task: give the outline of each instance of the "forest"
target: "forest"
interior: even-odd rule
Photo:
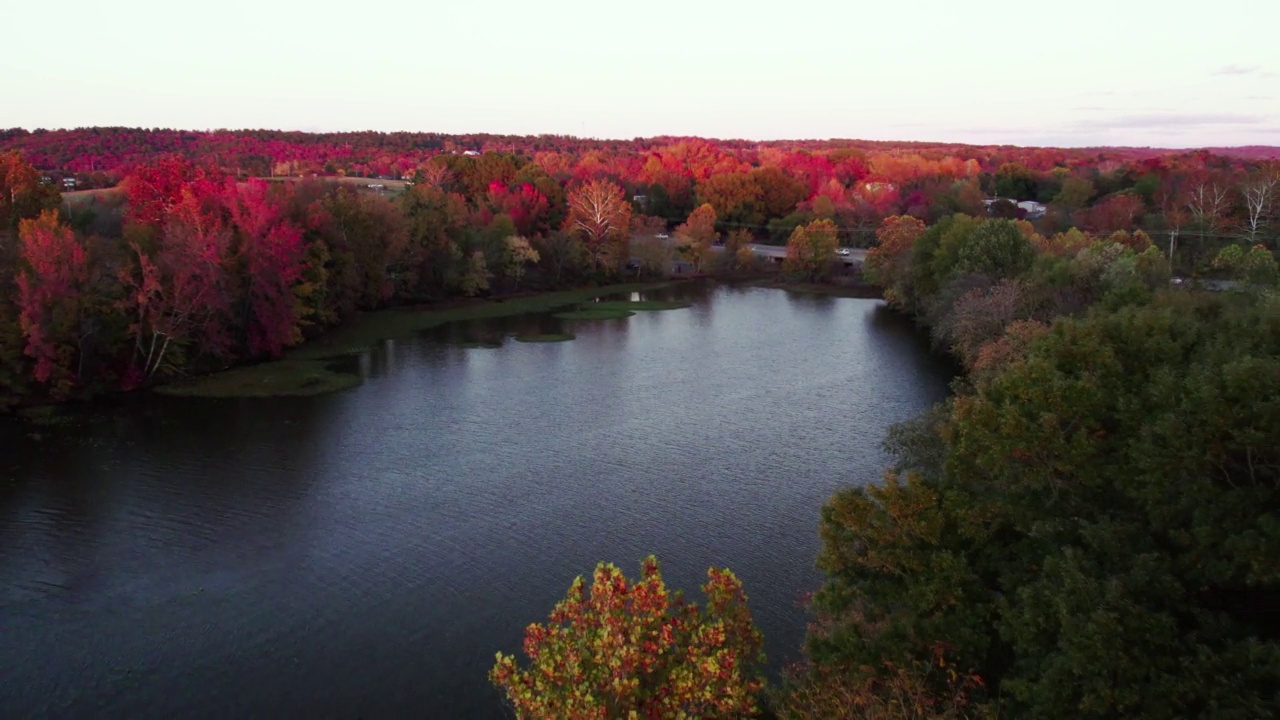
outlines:
[[[500,655],[491,676],[522,718],[648,717],[915,718],[1263,718],[1280,713],[1280,302],[1277,298],[1280,171],[1266,150],[1171,152],[1148,149],[1056,149],[844,142],[776,143],[670,138],[616,142],[537,137],[92,130],[0,134],[0,408],[146,386],[274,356],[367,310],[661,276],[677,256],[705,273],[758,272],[750,241],[788,246],[781,273],[814,283],[833,279],[838,246],[868,247],[864,276],[965,368],[950,400],[890,433],[885,445],[895,462],[879,482],[840,490],[821,511],[823,585],[812,597],[804,661],[768,690],[746,593],[730,571],[712,568],[701,607],[668,593],[653,557],[633,582],[611,564],[576,582],[546,623],[529,626],[522,659]],[[333,181],[339,175],[411,179],[399,195]],[[60,194],[57,179],[69,176],[112,190]]]
[[[408,305],[662,275],[674,256],[710,272],[759,270],[743,247],[752,241],[793,246],[785,271],[822,281],[835,246],[876,246],[885,218],[910,217],[930,226],[954,215],[1010,219],[1054,247],[1085,247],[1096,237],[1132,234],[1126,245],[1156,244],[1178,276],[1230,278],[1265,274],[1274,257],[1280,170],[1266,148],[1173,153],[1149,149],[1057,149],[830,141],[756,143],[683,138],[607,142],[556,136],[524,137],[360,133],[317,135],[271,131],[203,132],[95,128],[65,131],[0,131],[0,348],[0,408],[129,389],[270,357],[360,313],[393,304]],[[412,179],[401,195],[331,181],[339,176]],[[91,188],[60,194],[60,178],[78,178]],[[677,236],[670,245],[654,239],[670,230]]]

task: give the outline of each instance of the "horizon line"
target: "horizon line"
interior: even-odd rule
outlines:
[[[1014,142],[999,142],[981,143],[945,140],[885,140],[851,137],[789,137],[771,138],[725,137],[669,133],[645,136],[621,137],[596,137],[552,132],[530,133],[513,133],[485,131],[450,132],[434,130],[378,130],[373,128],[353,130],[331,130],[263,127],[215,128],[154,127],[119,125],[83,125],[77,126],[43,127],[30,128],[19,126],[0,128],[0,133],[18,130],[29,134],[106,129],[117,129],[147,132],[182,132],[208,134],[220,133],[276,132],[309,135],[405,134],[414,135],[435,135],[448,137],[487,136],[529,139],[552,137],[575,141],[608,142],[635,142],[665,139],[747,143],[857,142],[891,145],[927,145],[938,146],[1037,148],[1042,149],[1184,151],[1226,149],[1263,148],[1280,150],[1280,145],[1254,143],[1233,145],[1214,145],[1210,144],[1173,146],[1141,145],[1063,145],[1021,144]]]

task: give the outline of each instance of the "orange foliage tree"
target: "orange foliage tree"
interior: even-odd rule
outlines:
[[[704,203],[690,214],[688,220],[677,228],[676,235],[683,253],[693,265],[695,272],[699,272],[712,251],[712,247],[719,235],[715,228],[717,217],[716,211],[709,203]]]
[[[526,631],[523,649],[531,664],[521,669],[513,656],[499,653],[489,679],[504,692],[521,720],[594,720],[620,718],[741,718],[754,716],[758,710],[756,695],[764,686],[757,669],[763,665],[762,636],[752,622],[741,582],[727,569],[708,569],[708,581],[702,588],[707,600],[705,609],[684,601],[680,594],[667,592],[657,560],[651,555],[642,562],[641,578],[632,584],[614,565],[602,563],[596,567],[589,592],[583,577],[576,578],[566,596],[552,611],[549,624],[531,624]]]
[[[864,264],[868,279],[884,288],[887,301],[900,303],[904,302],[902,282],[908,269],[912,250],[917,239],[925,232],[926,226],[921,220],[908,216],[893,216],[885,219],[876,231],[878,245],[869,251]]]

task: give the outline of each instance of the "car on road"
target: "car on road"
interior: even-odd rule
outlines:
[[[669,239],[669,235],[666,233],[658,233],[656,237],[660,239]]]
[[[842,256],[849,256],[852,252],[846,248],[841,248],[837,250],[837,255]]]

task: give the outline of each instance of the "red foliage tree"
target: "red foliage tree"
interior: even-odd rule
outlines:
[[[264,181],[252,181],[239,188],[228,200],[231,221],[238,234],[245,276],[242,302],[246,303],[248,350],[251,355],[279,356],[284,348],[301,341],[297,300],[294,289],[302,275],[304,250],[301,230],[284,217],[282,198],[274,197]]]
[[[122,183],[128,202],[127,219],[131,222],[157,228],[163,225],[171,211],[184,200],[184,190],[195,181],[210,180],[216,183],[216,179],[211,178],[182,157],[171,155],[135,168]],[[207,188],[200,195],[208,195]]]
[[[60,224],[56,211],[45,211],[38,218],[21,220],[19,227],[19,250],[23,266],[17,276],[19,322],[26,339],[25,353],[35,360],[34,377],[39,382],[48,384],[52,395],[57,398],[66,397],[74,387],[78,373],[74,367],[78,352],[77,346],[82,289],[88,275],[87,256],[71,229]]]
[[[1078,214],[1082,225],[1088,230],[1100,233],[1111,233],[1116,231],[1132,229],[1144,210],[1144,204],[1140,197],[1130,193],[1121,193],[1109,196],[1094,206]]]
[[[215,204],[220,198],[199,195],[194,185],[182,189],[178,203],[167,209],[157,246],[152,251],[136,240],[130,244],[138,264],[121,270],[120,280],[127,293],[120,305],[130,319],[130,333],[134,342],[134,364],[128,384],[135,384],[155,376],[164,366],[179,367],[171,355],[174,350],[188,351],[192,354],[228,355],[230,348],[228,328],[230,304],[227,270],[231,234]]]
[[[500,214],[506,214],[511,217],[519,235],[530,236],[545,233],[548,229],[547,224],[549,213],[549,200],[530,183],[522,183],[513,190],[502,182],[496,181],[490,184],[485,200],[485,212],[481,219],[483,224],[491,223],[493,217]]]

